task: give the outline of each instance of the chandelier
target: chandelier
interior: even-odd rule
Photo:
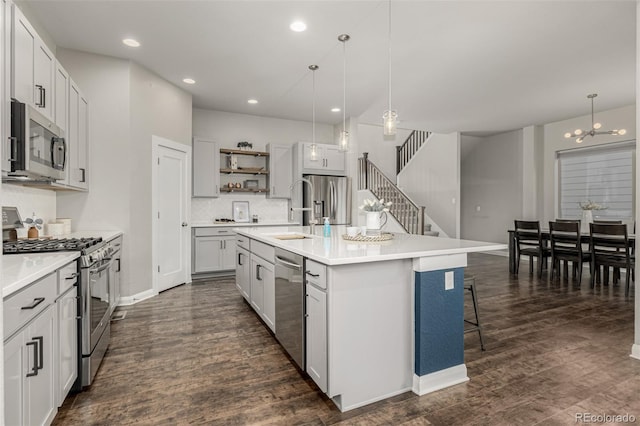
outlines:
[[[600,130],[602,126],[600,122],[595,122],[594,117],[594,98],[598,96],[596,93],[587,95],[587,99],[591,99],[591,121],[592,125],[590,130],[577,129],[572,132],[565,133],[564,138],[576,138],[576,143],[581,143],[586,136],[592,136],[607,134],[616,136],[621,135],[626,135],[626,129],[616,129],[607,131],[603,130]]]

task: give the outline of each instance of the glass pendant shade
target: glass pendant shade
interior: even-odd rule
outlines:
[[[339,144],[339,150],[343,152],[344,152],[348,151],[349,147],[349,132],[348,132],[344,130],[340,132]]]
[[[310,160],[313,161],[317,161],[318,159],[318,152],[317,145],[314,143],[313,142],[310,146]]]
[[[396,135],[397,125],[397,115],[396,111],[388,110],[383,113],[383,118],[384,136],[391,136]]]

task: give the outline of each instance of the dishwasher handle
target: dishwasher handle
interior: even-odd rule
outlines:
[[[291,269],[301,270],[301,265],[294,263],[288,261],[276,255],[275,257],[276,263],[280,264]]]

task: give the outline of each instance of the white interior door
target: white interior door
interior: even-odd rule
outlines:
[[[189,281],[188,277],[190,260],[189,240],[190,230],[188,225],[190,184],[189,173],[190,147],[163,139],[154,136],[154,210],[154,256],[156,268],[156,278],[154,286],[157,292],[163,291]]]

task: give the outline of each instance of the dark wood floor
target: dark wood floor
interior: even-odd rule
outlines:
[[[67,398],[54,423],[58,425],[192,424],[239,425],[251,424],[318,425],[332,424],[387,425],[493,425],[576,424],[576,413],[607,414],[631,414],[640,422],[640,361],[629,357],[633,336],[633,296],[624,298],[624,286],[589,287],[588,273],[579,288],[573,282],[540,280],[529,275],[525,264],[519,277],[509,276],[506,258],[480,254],[470,256],[468,272],[476,275],[487,352],[480,352],[477,333],[465,335],[465,359],[471,381],[421,397],[410,392],[345,413],[340,413],[329,399],[321,394],[311,380],[295,369],[271,335],[235,289],[233,279],[222,279],[185,285],[165,292],[159,296],[127,308],[126,319],[113,323],[111,346],[90,390]]]

